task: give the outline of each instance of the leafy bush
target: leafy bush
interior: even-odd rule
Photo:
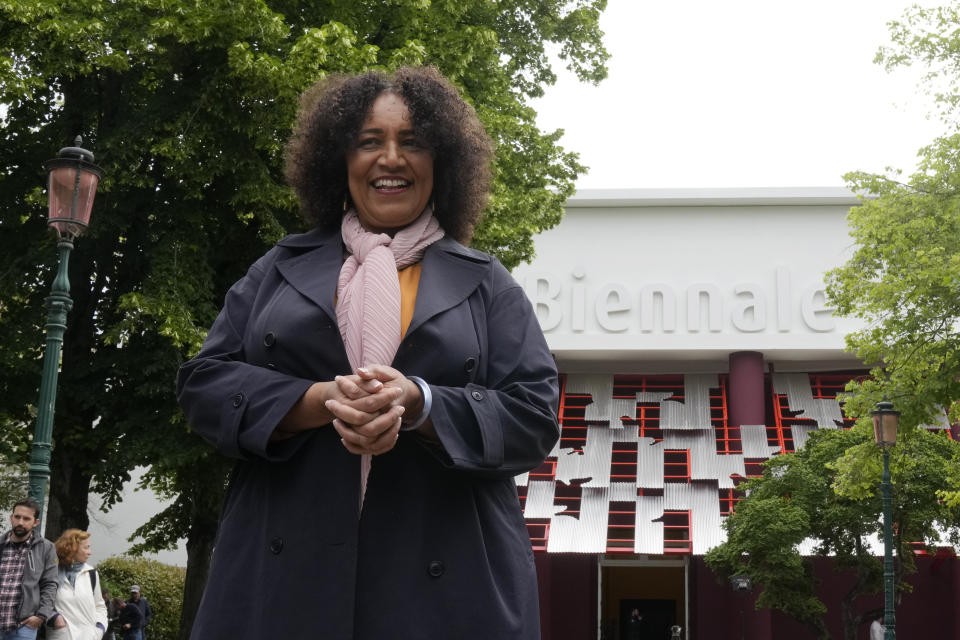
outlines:
[[[139,557],[120,556],[110,558],[100,563],[97,568],[100,575],[103,587],[109,589],[112,596],[119,596],[126,600],[129,596],[129,587],[134,584],[139,585],[142,590],[142,596],[148,599],[154,614],[147,633],[149,640],[176,640],[178,636],[186,569]]]

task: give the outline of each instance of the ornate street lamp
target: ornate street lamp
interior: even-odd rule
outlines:
[[[732,587],[735,592],[743,596],[740,601],[741,640],[745,639],[745,626],[744,603],[744,599],[746,595],[752,588],[752,582],[750,577],[744,574],[739,574],[731,577],[730,581]]]
[[[893,409],[894,405],[886,399],[878,403],[872,413],[875,439],[878,445],[882,446],[883,458],[882,494],[884,518],[884,597],[885,601],[884,618],[885,640],[895,640],[894,568],[892,554],[893,539],[892,532],[892,489],[889,465],[889,448],[895,445],[896,441],[900,412]]]
[[[74,147],[63,147],[57,157],[45,163],[44,167],[48,172],[49,226],[56,230],[58,236],[59,266],[46,303],[47,311],[46,340],[37,416],[29,466],[29,496],[43,508],[50,474],[51,440],[62,343],[67,324],[67,315],[72,306],[69,290],[68,265],[74,239],[83,233],[89,222],[94,198],[102,173],[101,169],[93,164],[94,154],[80,147],[82,139],[77,135]]]

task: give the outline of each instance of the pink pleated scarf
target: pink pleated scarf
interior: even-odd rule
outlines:
[[[337,322],[352,370],[374,364],[391,365],[401,341],[401,293],[397,274],[399,270],[420,261],[427,247],[443,237],[444,232],[428,206],[415,221],[396,232],[393,237],[384,233],[373,233],[364,229],[355,210],[351,209],[344,215],[341,227],[343,241],[350,254],[341,267],[337,288]],[[361,458],[361,507],[371,464],[371,456],[365,453]]]

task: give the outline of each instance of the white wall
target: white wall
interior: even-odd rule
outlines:
[[[725,361],[730,351],[761,350],[769,360],[788,366],[792,363],[830,362],[834,366],[852,366],[856,361],[843,351],[845,334],[858,324],[832,315],[825,305],[823,272],[846,261],[851,247],[845,216],[856,199],[844,188],[810,189],[584,191],[571,198],[562,224],[536,238],[536,259],[513,272],[534,304],[550,346],[560,362],[575,367],[583,361]]]

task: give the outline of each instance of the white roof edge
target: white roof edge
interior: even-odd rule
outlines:
[[[750,188],[619,189],[589,189],[579,190],[566,201],[567,208],[601,207],[726,206],[763,206],[768,205],[791,206],[814,205],[840,205],[853,206],[861,203],[854,192],[844,187],[754,187]]]

